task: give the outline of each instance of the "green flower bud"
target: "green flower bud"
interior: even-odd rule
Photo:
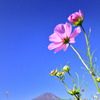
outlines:
[[[70,68],[68,65],[65,65],[62,70],[65,72],[69,72]]]
[[[56,70],[52,70],[50,73],[51,76],[55,76],[57,73],[57,68]]]
[[[98,77],[97,80],[97,82],[100,82],[100,77]]]
[[[64,72],[59,72],[55,75],[58,76],[64,76]]]
[[[77,90],[72,90],[68,92],[68,93],[72,95],[79,94],[80,93],[79,90],[75,89]]]

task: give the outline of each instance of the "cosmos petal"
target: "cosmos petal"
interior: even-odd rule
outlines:
[[[64,44],[63,50],[66,51],[69,45],[70,44],[66,44],[65,46]]]
[[[59,34],[54,33],[53,34],[49,36],[49,40],[53,42],[61,42],[63,40],[57,35]]]
[[[65,45],[63,45],[59,46],[59,47],[55,49],[54,53],[55,53],[61,50],[64,46]]]
[[[68,43],[75,43],[75,41],[76,43],[75,38],[70,38],[70,42]]]
[[[74,33],[70,34],[70,38],[73,38],[77,36],[81,31],[80,27],[78,27],[72,32]]]
[[[48,47],[49,51],[50,50],[57,48],[63,44],[61,43],[51,43]]]
[[[54,33],[58,33],[63,34],[65,31],[64,24],[59,24],[55,27],[54,32]]]
[[[79,11],[79,15],[82,19],[83,17],[83,13],[80,9]]]
[[[65,30],[64,37],[69,37],[72,30],[72,27],[70,23],[65,23],[64,27],[65,25]]]

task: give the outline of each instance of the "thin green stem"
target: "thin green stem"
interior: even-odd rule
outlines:
[[[92,58],[90,48],[89,41],[84,28],[81,24],[82,31],[83,29],[85,39],[86,41],[87,53],[89,61],[89,63],[90,67],[94,74],[93,64],[92,63]],[[91,74],[97,89],[100,94],[100,90],[97,80],[96,82],[96,77],[95,76]],[[90,70],[89,72],[91,72]]]
[[[81,24],[82,31],[83,29],[85,39],[86,41],[87,53],[89,61],[90,68],[92,69],[93,72],[92,58],[91,54],[90,49],[89,41],[87,36],[85,30]]]
[[[80,55],[76,49],[71,45],[70,46],[78,56],[81,61],[88,71],[90,71],[90,70]]]
[[[69,89],[65,83],[63,79],[62,79],[57,76],[56,76],[63,84],[67,90],[68,92],[69,90]]]
[[[61,80],[61,81],[67,90],[68,91],[70,91],[66,84],[65,84],[64,80]],[[73,97],[77,99],[78,100],[79,100],[76,95],[73,95]]]
[[[74,95],[77,100],[81,100],[80,99],[79,97],[76,96],[78,95]]]
[[[64,80],[61,80],[61,81],[67,90],[69,91],[69,89],[65,83]]]
[[[97,81],[95,76],[92,75],[92,77],[96,86],[97,89],[100,94],[100,89]]]
[[[70,73],[69,71],[68,73],[71,79],[73,84],[74,84],[75,89],[77,89],[75,82],[71,74]]]

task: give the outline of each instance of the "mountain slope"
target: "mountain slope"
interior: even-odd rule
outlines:
[[[44,93],[46,94],[43,94],[31,100],[60,100],[60,98],[59,98],[53,94],[49,93]]]

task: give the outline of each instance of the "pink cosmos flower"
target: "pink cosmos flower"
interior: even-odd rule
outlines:
[[[83,14],[81,10],[78,11],[80,12],[76,12],[72,14],[68,17],[69,22],[73,23],[75,26],[78,26],[82,24],[83,20]]]
[[[80,27],[77,27],[71,34],[72,28],[71,24],[67,23],[63,24],[59,24],[55,27],[54,32],[49,38],[50,41],[54,43],[51,43],[48,47],[49,50],[55,49],[54,53],[55,53],[62,49],[65,51],[69,45],[71,43],[75,43],[75,38],[81,31]]]

